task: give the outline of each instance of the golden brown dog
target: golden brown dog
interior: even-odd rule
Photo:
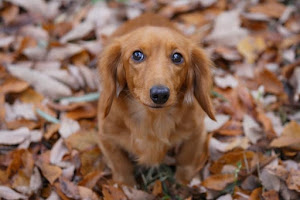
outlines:
[[[129,153],[135,156],[138,163],[147,166],[157,165],[162,162],[167,152],[176,145],[180,145],[180,149],[176,157],[176,171],[175,178],[182,183],[188,183],[197,172],[204,145],[206,134],[203,121],[206,112],[210,118],[214,119],[214,115],[210,97],[211,76],[210,71],[210,61],[205,55],[202,49],[178,31],[169,20],[154,14],[145,14],[124,24],[113,34],[109,43],[103,51],[99,63],[99,71],[101,79],[101,93],[98,106],[98,111],[100,139],[100,146],[108,165],[111,169],[115,181],[131,185],[135,184],[132,164],[127,155]]]

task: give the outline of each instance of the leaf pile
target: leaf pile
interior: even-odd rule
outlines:
[[[216,199],[220,200],[243,199],[287,200],[300,199],[300,59],[300,6],[298,1],[277,1],[273,0],[249,1],[203,0],[195,1],[141,0],[131,1],[67,0],[61,1],[47,0],[6,0],[0,2],[0,195],[0,199],[106,199]],[[140,189],[131,188],[113,183],[97,143],[98,139],[96,116],[98,92],[97,58],[111,33],[126,20],[133,18],[147,11],[156,12],[171,19],[182,31],[196,42],[202,45],[216,65],[213,69],[214,86],[211,91],[216,112],[217,123],[205,118],[206,128],[209,133],[207,144],[209,158],[207,162],[202,162],[203,168],[187,187],[174,184],[173,167],[163,165],[157,169],[136,169]]]

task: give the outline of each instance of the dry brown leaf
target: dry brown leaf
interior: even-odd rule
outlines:
[[[21,67],[19,67],[16,65],[11,65],[7,67],[9,68],[7,69],[11,72],[10,73],[19,78],[25,80],[29,83],[39,92],[45,95],[46,96],[53,98],[57,98],[66,96],[70,96],[72,92],[71,92],[70,88],[58,81],[50,77],[45,74],[35,70]]]
[[[66,117],[70,118],[71,119],[76,120],[86,118],[91,118],[96,117],[97,111],[96,113],[97,109],[91,104],[85,104],[85,105],[74,110],[70,111],[66,113]]]
[[[25,81],[21,80],[18,79],[13,77],[8,77],[10,78],[5,79],[3,83],[0,86],[0,92],[5,93],[11,93],[9,92],[17,93],[21,92],[25,90],[29,87],[29,83]]]
[[[35,105],[37,105],[41,104],[41,103],[44,99],[44,97],[39,93],[31,88],[29,88],[27,89],[20,94],[20,99],[19,97],[20,101],[21,101],[25,103],[31,103]]]
[[[61,61],[70,57],[82,51],[84,49],[78,45],[72,44],[67,44],[67,45],[60,47],[55,47],[50,50],[47,56],[47,60],[50,61]]]
[[[128,198],[130,200],[142,200],[140,199],[147,200],[154,200],[155,198],[154,196],[145,192],[144,191],[135,189],[130,187],[122,186],[123,191]]]
[[[95,186],[97,182],[104,174],[102,171],[96,170],[98,171],[93,171],[84,176],[84,177],[78,184],[78,185],[83,186],[87,188],[91,189]]]
[[[19,8],[16,6],[12,4],[13,5],[9,5],[5,7],[4,8],[1,12],[1,16],[3,20],[6,25],[10,24],[15,21],[15,18],[16,20],[18,13],[19,15]]]
[[[260,140],[263,136],[264,138],[264,134],[262,129],[259,125],[252,117],[248,115],[244,115],[243,122],[243,127],[244,133],[250,141],[254,144],[256,144],[258,140]]]
[[[19,144],[30,138],[30,132],[28,128],[23,127],[15,130],[1,130],[0,133],[0,144],[12,145]]]
[[[276,18],[280,18],[286,8],[284,5],[275,1],[270,1],[265,3],[259,4],[250,8],[250,12],[255,13],[261,13],[267,16]]]
[[[246,60],[247,63],[252,64],[255,62],[258,57],[259,54],[266,49],[267,46],[266,46],[264,38],[259,36],[255,37],[253,36],[249,36],[239,41],[239,42],[237,46],[238,51],[243,55]]]
[[[152,193],[153,195],[157,196],[163,193],[162,186],[162,184],[160,180],[156,180],[154,183]]]
[[[14,200],[15,198],[15,200],[20,199],[28,199],[28,197],[22,194],[17,192],[6,186],[0,186],[0,196],[1,198]]]
[[[228,74],[223,77],[217,76],[214,77],[214,81],[217,86],[223,89],[229,88],[233,88],[237,87],[238,83],[238,82],[232,75]]]
[[[62,118],[59,130],[59,134],[64,138],[66,138],[78,131],[80,130],[80,126],[78,122],[74,120],[70,119],[66,117],[63,117],[63,120]]]
[[[72,148],[73,149],[75,149],[81,152],[82,151],[89,149],[96,146],[98,143],[98,135],[97,131],[80,131],[76,133],[71,135],[67,138],[65,140],[66,144]]]
[[[51,184],[52,184],[61,176],[62,172],[61,168],[44,162],[38,162],[37,164],[41,171],[43,175],[50,183]]]
[[[290,123],[285,126],[282,134],[280,137],[273,140],[270,145],[272,147],[280,148],[283,147],[290,147],[296,150],[300,150],[300,126],[297,122],[293,121],[290,122]]]
[[[211,120],[210,118],[206,116],[204,121],[205,125],[206,131],[210,132],[214,131],[218,129],[222,126],[228,121],[230,117],[227,115],[222,114],[218,114],[214,117],[216,117],[216,121]]]
[[[104,198],[104,200],[127,200],[127,198],[123,191],[117,187],[116,187],[109,185],[103,185],[102,187],[102,191]]]
[[[78,188],[81,199],[96,200],[100,199],[99,198],[95,192],[94,192],[90,189],[85,187],[79,186],[78,187]]]
[[[57,133],[60,127],[60,124],[49,124],[51,125],[47,126],[46,132],[45,132],[44,137],[47,141],[48,140],[53,136],[54,133],[55,135],[56,131]]]
[[[286,181],[288,188],[292,190],[297,190],[295,191],[300,192],[300,170],[291,169],[291,170],[288,177]]]
[[[35,121],[24,119],[16,119],[18,120],[7,122],[5,123],[7,128],[8,129],[13,130],[18,129],[22,127],[26,127],[31,130],[32,130],[39,127],[40,125],[40,123]]]
[[[212,175],[205,179],[202,183],[202,185],[208,189],[210,189],[218,191],[224,190],[227,185],[235,181],[235,175],[233,174],[215,174],[217,175]]]
[[[279,197],[278,192],[277,192],[274,190],[270,190],[266,192],[263,192],[262,197],[263,195],[264,200],[279,200]]]
[[[236,46],[240,40],[246,36],[248,31],[240,26],[240,17],[239,19],[240,11],[238,10],[231,10],[231,11],[220,13],[222,14],[218,15],[215,21],[214,28],[212,32],[206,39],[213,42],[221,45]]]
[[[269,92],[277,95],[281,95],[284,94],[283,86],[281,82],[274,73],[273,73],[267,69],[263,69],[263,70],[256,71],[256,80],[258,83],[259,84],[263,85],[266,92]]]
[[[260,197],[262,193],[262,188],[260,187],[252,191],[250,196],[249,200],[256,200],[260,199]]]
[[[231,136],[235,136],[240,135],[243,133],[243,129],[242,124],[241,122],[234,120],[230,120],[226,122],[222,127],[217,130],[217,133],[221,135]]]
[[[242,164],[241,170],[250,170],[251,166],[250,167],[251,160],[255,157],[255,153],[251,151],[234,151],[225,154],[216,161],[217,162],[212,163],[212,164],[209,169],[213,174],[217,174],[221,173],[223,166],[228,165],[237,166],[238,162],[241,162],[241,166]]]
[[[231,194],[225,194],[227,195],[223,195],[217,198],[216,200],[232,200],[232,198]],[[192,199],[191,198],[191,200],[192,200]]]
[[[84,21],[86,22],[83,22],[74,27],[74,28],[60,39],[61,44],[62,43],[66,43],[66,42],[82,38],[87,35],[93,30],[94,26],[94,24],[93,23],[89,21]]]
[[[67,154],[69,152],[67,148],[64,143],[63,139],[61,137],[53,146],[50,152],[50,163],[55,165],[59,165],[63,162],[62,160],[66,153]]]
[[[272,190],[279,191],[280,189],[280,180],[278,176],[274,175],[267,170],[268,169],[263,169],[259,177],[261,181],[263,187],[267,189],[265,190]]]
[[[80,199],[80,196],[78,186],[74,183],[66,179],[67,178],[60,177],[59,180],[60,185],[58,186],[60,186],[60,190],[68,197],[74,199]]]

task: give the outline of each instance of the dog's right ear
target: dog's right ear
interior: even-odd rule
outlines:
[[[118,41],[114,41],[106,47],[103,51],[99,60],[98,66],[100,77],[100,85],[101,89],[100,92],[100,96],[98,104],[98,111],[100,116],[104,118],[107,116],[111,108],[114,97],[119,94],[125,85],[125,79],[124,72],[121,60],[121,46]]]

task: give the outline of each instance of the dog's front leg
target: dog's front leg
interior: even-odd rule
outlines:
[[[206,137],[206,132],[202,129],[204,128],[200,128],[197,130],[203,130],[199,132],[192,135],[188,140],[184,141],[184,142],[181,147],[179,152],[176,157],[176,172],[175,177],[178,182],[182,184],[188,184],[197,173],[203,166],[208,157],[207,150],[205,143]]]
[[[112,171],[113,176],[113,180],[119,183],[122,183],[131,186],[137,185],[136,184],[133,174],[133,166],[129,159],[125,153],[119,146],[109,139],[105,139],[100,136],[100,147],[107,163],[107,164]]]

